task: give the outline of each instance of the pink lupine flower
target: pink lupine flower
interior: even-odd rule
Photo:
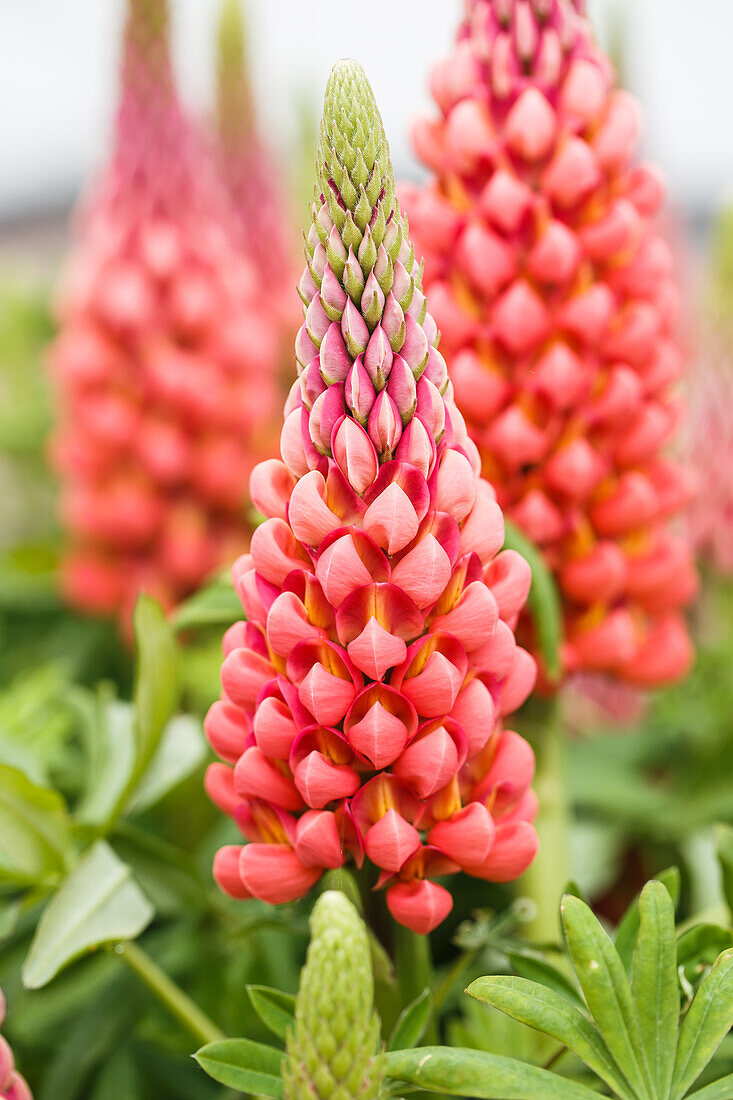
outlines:
[[[433,71],[431,88],[440,113],[435,120],[421,120],[413,131],[418,155],[435,175],[425,187],[405,187],[403,196],[419,257],[425,257],[425,283],[460,406],[465,407],[468,429],[481,454],[482,467],[507,515],[542,549],[561,589],[565,613],[564,671],[605,673],[639,686],[658,684],[681,677],[691,663],[691,648],[681,611],[695,590],[692,558],[664,526],[685,502],[689,485],[663,449],[678,428],[679,406],[672,389],[682,367],[675,336],[678,296],[670,250],[654,225],[664,190],[653,168],[632,163],[639,120],[636,102],[615,85],[611,64],[594,42],[582,0],[468,0],[453,54]],[[529,623],[522,621],[519,634],[531,636]]]
[[[0,1100],[33,1100],[31,1091],[23,1076],[16,1069],[12,1051],[6,1040],[0,1034]],[[6,1008],[4,996],[0,988],[0,1026],[1,1028],[5,1018]]]
[[[217,73],[217,162],[234,208],[241,248],[251,257],[267,289],[261,304],[262,308],[271,310],[284,329],[283,335],[288,344],[288,354],[299,323],[292,287],[297,281],[290,212],[281,185],[281,174],[258,127],[253,94],[245,61],[245,39],[241,0],[223,0],[218,37]]]
[[[139,589],[145,588],[170,606],[197,587],[209,572],[243,552],[248,535],[242,486],[262,450],[268,416],[273,416],[277,400],[278,328],[261,305],[261,285],[252,262],[234,242],[234,214],[211,157],[179,106],[170,62],[167,0],[130,0],[114,154],[81,212],[79,240],[59,294],[60,333],[52,350],[51,365],[58,396],[58,426],[52,444],[52,460],[62,479],[61,509],[70,542],[63,569],[68,597],[87,610],[119,613],[125,621]]]
[[[303,896],[328,868],[368,861],[397,921],[426,934],[449,914],[453,898],[437,880],[458,871],[502,883],[519,876],[535,856],[533,754],[525,740],[503,728],[502,718],[522,703],[535,684],[535,663],[515,642],[512,627],[527,597],[530,579],[525,560],[511,551],[501,552],[505,525],[492,489],[478,474],[479,460],[456,405],[395,191],[386,137],[370,86],[358,64],[346,60],[335,67],[326,95],[316,194],[301,288],[305,319],[295,345],[299,372],[286,406],[279,459],[256,466],[250,481],[252,499],[267,519],[254,533],[250,553],[238,561],[232,574],[247,617],[225,635],[221,698],[205,720],[209,742],[222,759],[206,776],[213,801],[237,822],[247,843],[222,849],[213,870],[220,887],[234,897],[284,902]]]

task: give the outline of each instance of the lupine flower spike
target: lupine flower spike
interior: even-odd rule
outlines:
[[[507,881],[519,875],[535,855],[533,755],[527,743],[500,723],[532,690],[536,670],[532,657],[514,643],[513,624],[528,595],[530,569],[521,555],[502,551],[505,525],[491,487],[478,476],[479,459],[456,405],[396,193],[387,143],[375,98],[360,66],[348,60],[337,64],[328,82],[318,163],[318,182],[300,289],[306,316],[295,346],[299,374],[286,405],[280,459],[260,464],[251,475],[251,498],[268,519],[254,533],[250,554],[235,564],[234,580],[248,618],[225,635],[221,698],[205,722],[211,744],[226,763],[211,766],[207,788],[220,807],[234,817],[249,843],[220,850],[215,865],[216,880],[231,895],[284,903],[305,895],[327,868],[340,867],[347,859],[374,864],[394,918],[424,934],[449,914],[452,895],[434,879],[462,870],[486,880]]]
[[[542,550],[559,583],[565,606],[564,669],[608,673],[641,687],[679,678],[690,666],[691,648],[681,611],[695,589],[694,569],[683,541],[671,535],[665,524],[684,505],[689,489],[684,475],[663,453],[681,418],[673,387],[681,372],[681,353],[674,339],[679,296],[670,251],[654,225],[664,192],[655,170],[632,163],[639,121],[636,101],[615,86],[611,64],[595,43],[580,0],[468,0],[455,50],[432,74],[432,92],[440,111],[436,120],[418,122],[415,132],[416,151],[435,176],[424,188],[405,187],[404,196],[418,255],[425,257],[425,282],[460,405],[465,408],[470,432],[480,450],[483,470],[505,511]]]
[[[33,1100],[32,1094],[25,1079],[16,1069],[12,1051],[6,1040],[0,1034],[0,1100]],[[0,1029],[5,1019],[6,1006],[3,993],[0,988]]]
[[[387,1095],[383,1087],[384,1075],[379,1052],[380,1022],[374,1008],[374,987],[370,949],[365,925],[352,904],[341,892],[328,891],[317,900],[311,919],[311,940],[297,995],[294,1032],[288,1035],[283,1072],[285,1100],[374,1100]]]
[[[263,296],[262,307],[275,313],[293,331],[288,333],[291,341],[299,326],[292,288],[298,277],[289,230],[291,217],[279,181],[281,176],[259,131],[252,89],[247,66],[245,32],[241,0],[224,0],[219,25],[217,67],[217,125],[218,157],[221,173],[230,195],[238,222],[241,246],[253,259],[267,293]]]
[[[62,479],[62,512],[71,543],[64,567],[66,591],[75,604],[92,611],[119,612],[125,621],[139,589],[145,589],[170,606],[196,587],[210,571],[240,554],[248,541],[242,487],[257,457],[259,427],[276,404],[277,331],[260,305],[262,293],[253,265],[234,244],[232,208],[204,144],[183,115],[176,95],[169,53],[168,0],[129,0],[123,59],[122,90],[113,157],[81,214],[79,241],[58,300],[61,330],[50,359],[58,393],[59,423],[52,446],[53,459]]]

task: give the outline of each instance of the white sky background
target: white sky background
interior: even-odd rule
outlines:
[[[122,0],[0,0],[0,218],[49,206],[69,197],[104,155],[117,88],[118,33],[123,9]],[[431,62],[446,53],[461,10],[461,0],[249,0],[253,59],[262,114],[277,144],[286,155],[297,135],[296,102],[308,101],[316,112],[331,63],[340,56],[353,55],[365,64],[383,111],[399,174],[417,172],[408,141],[410,120],[429,105],[425,82]],[[730,57],[733,23],[733,0],[616,0],[589,0],[602,37],[612,11],[626,14],[628,82],[645,107],[645,148],[663,168],[680,200],[708,207],[733,187],[733,68]],[[219,0],[173,0],[178,77],[185,98],[200,111],[210,102],[213,36]]]

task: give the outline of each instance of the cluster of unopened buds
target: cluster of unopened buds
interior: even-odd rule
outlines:
[[[678,298],[671,253],[654,224],[664,191],[654,170],[632,164],[638,126],[637,103],[615,86],[611,64],[595,43],[580,0],[469,0],[453,54],[433,71],[432,88],[440,116],[415,128],[417,152],[435,175],[425,187],[404,187],[403,199],[418,253],[425,256],[425,282],[460,405],[503,510],[542,550],[560,586],[565,608],[564,671],[599,671],[645,687],[677,678],[689,668],[691,650],[681,610],[694,593],[695,575],[687,546],[665,526],[687,501],[688,480],[663,452],[678,426],[681,408],[673,390],[682,366],[675,335]]]
[[[327,869],[369,860],[395,919],[421,933],[433,929],[452,909],[451,894],[433,879],[462,870],[486,880],[507,881],[522,873],[535,854],[533,755],[528,743],[501,723],[530,694],[536,673],[533,657],[515,644],[513,627],[528,595],[531,574],[524,558],[503,548],[504,519],[457,408],[395,192],[386,139],[370,86],[357,64],[342,61],[333,72],[326,96],[317,194],[301,290],[306,316],[295,347],[300,372],[287,404],[279,460],[264,461],[251,475],[251,495],[266,520],[254,533],[250,552],[236,564],[233,577],[248,620],[231,627],[224,640],[223,695],[206,718],[207,737],[226,763],[211,765],[206,784],[214,801],[235,819],[249,844],[225,847],[216,858],[215,877],[235,897],[286,903],[304,895]]]
[[[0,1034],[0,1100],[33,1100],[31,1092],[23,1076],[16,1070],[12,1050],[4,1037]],[[0,1026],[1,1028],[5,1018],[6,1007],[3,993],[0,988]]]
[[[257,271],[233,236],[234,215],[225,191],[198,136],[182,112],[174,88],[167,43],[167,11],[164,0],[131,0],[115,156],[82,213],[81,238],[59,297],[60,333],[50,359],[58,396],[59,422],[51,450],[62,479],[62,514],[72,542],[63,568],[68,593],[75,603],[93,611],[120,612],[125,620],[141,588],[171,606],[197,587],[212,570],[240,554],[248,539],[244,486],[253,464],[261,455],[276,405],[279,333],[271,316],[262,307]]]

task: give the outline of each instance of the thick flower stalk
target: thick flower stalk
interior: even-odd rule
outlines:
[[[374,1007],[374,986],[371,958],[366,926],[345,894],[329,890],[317,900],[311,919],[311,940],[296,1000],[294,1032],[288,1034],[283,1073],[286,1100],[374,1100],[387,1095],[383,1088],[384,1074],[380,1056],[380,1022]]]
[[[281,175],[260,132],[247,64],[242,0],[223,0],[219,25],[217,64],[217,154],[222,177],[232,199],[242,246],[252,258],[269,292],[261,305],[272,310],[292,331],[291,340],[299,326],[292,287],[298,279],[292,242],[291,218],[281,184]]]
[[[611,64],[595,44],[580,0],[469,0],[453,54],[433,72],[432,91],[440,112],[436,120],[419,122],[414,133],[418,154],[435,175],[424,188],[405,187],[404,198],[418,254],[425,257],[425,281],[460,405],[465,408],[469,430],[480,450],[483,470],[507,515],[541,547],[562,591],[565,614],[564,669],[607,673],[643,687],[674,680],[688,669],[692,653],[681,611],[695,589],[694,569],[683,541],[670,534],[666,521],[683,507],[689,489],[685,478],[663,451],[677,427],[681,412],[673,390],[682,366],[674,331],[679,298],[670,251],[654,226],[664,190],[654,170],[633,163],[639,115],[633,98],[615,87]]]
[[[63,569],[68,597],[86,609],[127,615],[139,589],[145,589],[170,606],[196,587],[210,571],[242,552],[248,538],[242,486],[262,450],[262,427],[277,405],[278,331],[261,305],[264,289],[251,262],[235,243],[233,212],[210,155],[181,110],[175,90],[169,52],[169,14],[166,0],[130,0],[124,48],[122,90],[113,158],[82,211],[79,240],[59,297],[60,334],[52,350],[51,364],[58,395],[59,421],[52,447],[53,460],[62,480],[62,513],[71,542]]]
[[[508,881],[522,872],[535,853],[532,750],[517,734],[502,729],[501,718],[519,706],[533,686],[536,669],[531,655],[516,646],[512,627],[529,593],[530,569],[521,555],[502,550],[504,521],[456,406],[403,217],[399,210],[386,138],[370,85],[356,62],[340,62],[330,78],[326,95],[316,194],[301,287],[305,318],[296,343],[299,376],[288,398],[279,459],[259,464],[250,479],[252,498],[267,520],[253,535],[251,552],[236,564],[233,576],[247,616],[224,636],[223,696],[205,722],[210,742],[226,763],[211,766],[207,785],[214,800],[236,819],[249,844],[223,849],[216,859],[215,878],[233,896],[285,903],[306,894],[326,869],[339,867],[349,858],[376,866],[393,917],[419,933],[432,929],[451,911],[451,894],[433,879],[462,870],[487,880]]]
[[[33,1100],[31,1090],[23,1077],[16,1069],[12,1051],[6,1040],[0,1034],[0,1100]],[[5,1019],[6,1006],[3,993],[0,988],[0,1029]]]

